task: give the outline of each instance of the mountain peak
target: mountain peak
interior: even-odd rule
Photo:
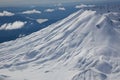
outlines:
[[[116,26],[112,20],[114,19],[111,17],[117,17],[115,16],[106,16],[105,14],[99,15],[101,14],[96,13],[96,11],[86,10],[81,10],[75,13],[74,13],[66,18],[43,29],[28,36],[21,38],[18,39],[14,41],[7,42],[0,44],[0,68],[4,70],[1,73],[11,76],[12,80],[18,80],[19,76],[16,76],[16,78],[14,78],[14,74],[9,74],[10,73],[9,71],[14,71],[20,74],[22,73],[17,71],[22,70],[24,74],[25,73],[33,71],[32,73],[37,73],[36,78],[37,76],[39,80],[39,75],[46,76],[50,77],[51,73],[60,75],[61,76],[66,76],[64,79],[62,78],[56,80],[79,80],[79,76],[83,76],[79,70],[82,70],[84,74],[86,73],[92,76],[91,78],[95,77],[94,73],[97,73],[99,77],[97,77],[97,79],[102,80],[109,78],[108,74],[113,74],[119,72],[120,72],[118,68],[120,66],[114,66],[118,64],[116,57],[117,57],[119,61],[120,54],[119,53],[120,49],[119,46],[120,40],[120,36],[119,38],[120,33]],[[105,72],[102,66],[106,66],[108,68]],[[5,68],[9,70],[8,73],[4,73]],[[42,76],[42,80],[50,80],[48,79],[50,78],[46,79]],[[59,76],[52,76],[51,79],[55,78]],[[33,78],[29,76],[29,80],[33,80]],[[67,79],[68,75],[69,76],[71,75],[70,79]],[[75,74],[70,74],[71,72]],[[43,75],[46,73],[48,75]],[[84,77],[80,79],[84,79]],[[64,71],[64,74],[60,74],[63,73]],[[90,79],[85,79],[88,80]],[[94,80],[96,79],[91,79]]]

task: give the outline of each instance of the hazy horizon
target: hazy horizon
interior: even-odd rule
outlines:
[[[79,2],[84,3],[88,3],[86,2],[91,3],[98,3],[96,2],[101,3],[101,2],[104,3],[104,2],[106,3],[117,2],[115,3],[120,2],[119,0],[109,0],[111,1],[107,0],[73,0],[75,1],[71,0],[65,0],[67,1],[63,0],[56,0],[58,1],[54,0],[24,0],[26,1],[22,0],[8,0],[10,1],[6,0],[2,1],[4,0],[0,0],[0,6],[15,6],[28,5],[36,5],[34,4],[38,5],[51,4],[55,4],[64,3],[68,3],[77,2],[81,3]]]

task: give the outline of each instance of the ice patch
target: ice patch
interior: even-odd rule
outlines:
[[[96,66],[95,68],[99,71],[105,74],[111,74],[112,67],[108,62],[104,61],[99,61],[99,62]]]

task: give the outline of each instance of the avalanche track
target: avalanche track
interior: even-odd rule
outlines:
[[[17,39],[17,40],[7,42],[0,44],[0,80],[119,80],[120,78],[120,20],[119,22],[120,15],[119,13],[113,12],[103,14],[99,14],[95,11],[87,10],[81,10],[77,12],[72,14],[66,18],[43,29],[39,31],[25,37]]]

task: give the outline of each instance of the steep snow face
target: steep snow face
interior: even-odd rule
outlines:
[[[20,38],[14,41],[7,42],[0,44],[0,78],[2,78],[12,80],[110,80],[114,80],[117,76],[117,79],[119,79],[120,71],[120,39],[120,30],[119,25],[114,22],[114,20],[117,20],[116,14],[113,13],[109,14],[105,14],[101,15],[96,13],[96,11],[94,11],[88,10],[88,11],[81,10],[60,21],[51,25],[46,28],[32,34],[23,38]]]

